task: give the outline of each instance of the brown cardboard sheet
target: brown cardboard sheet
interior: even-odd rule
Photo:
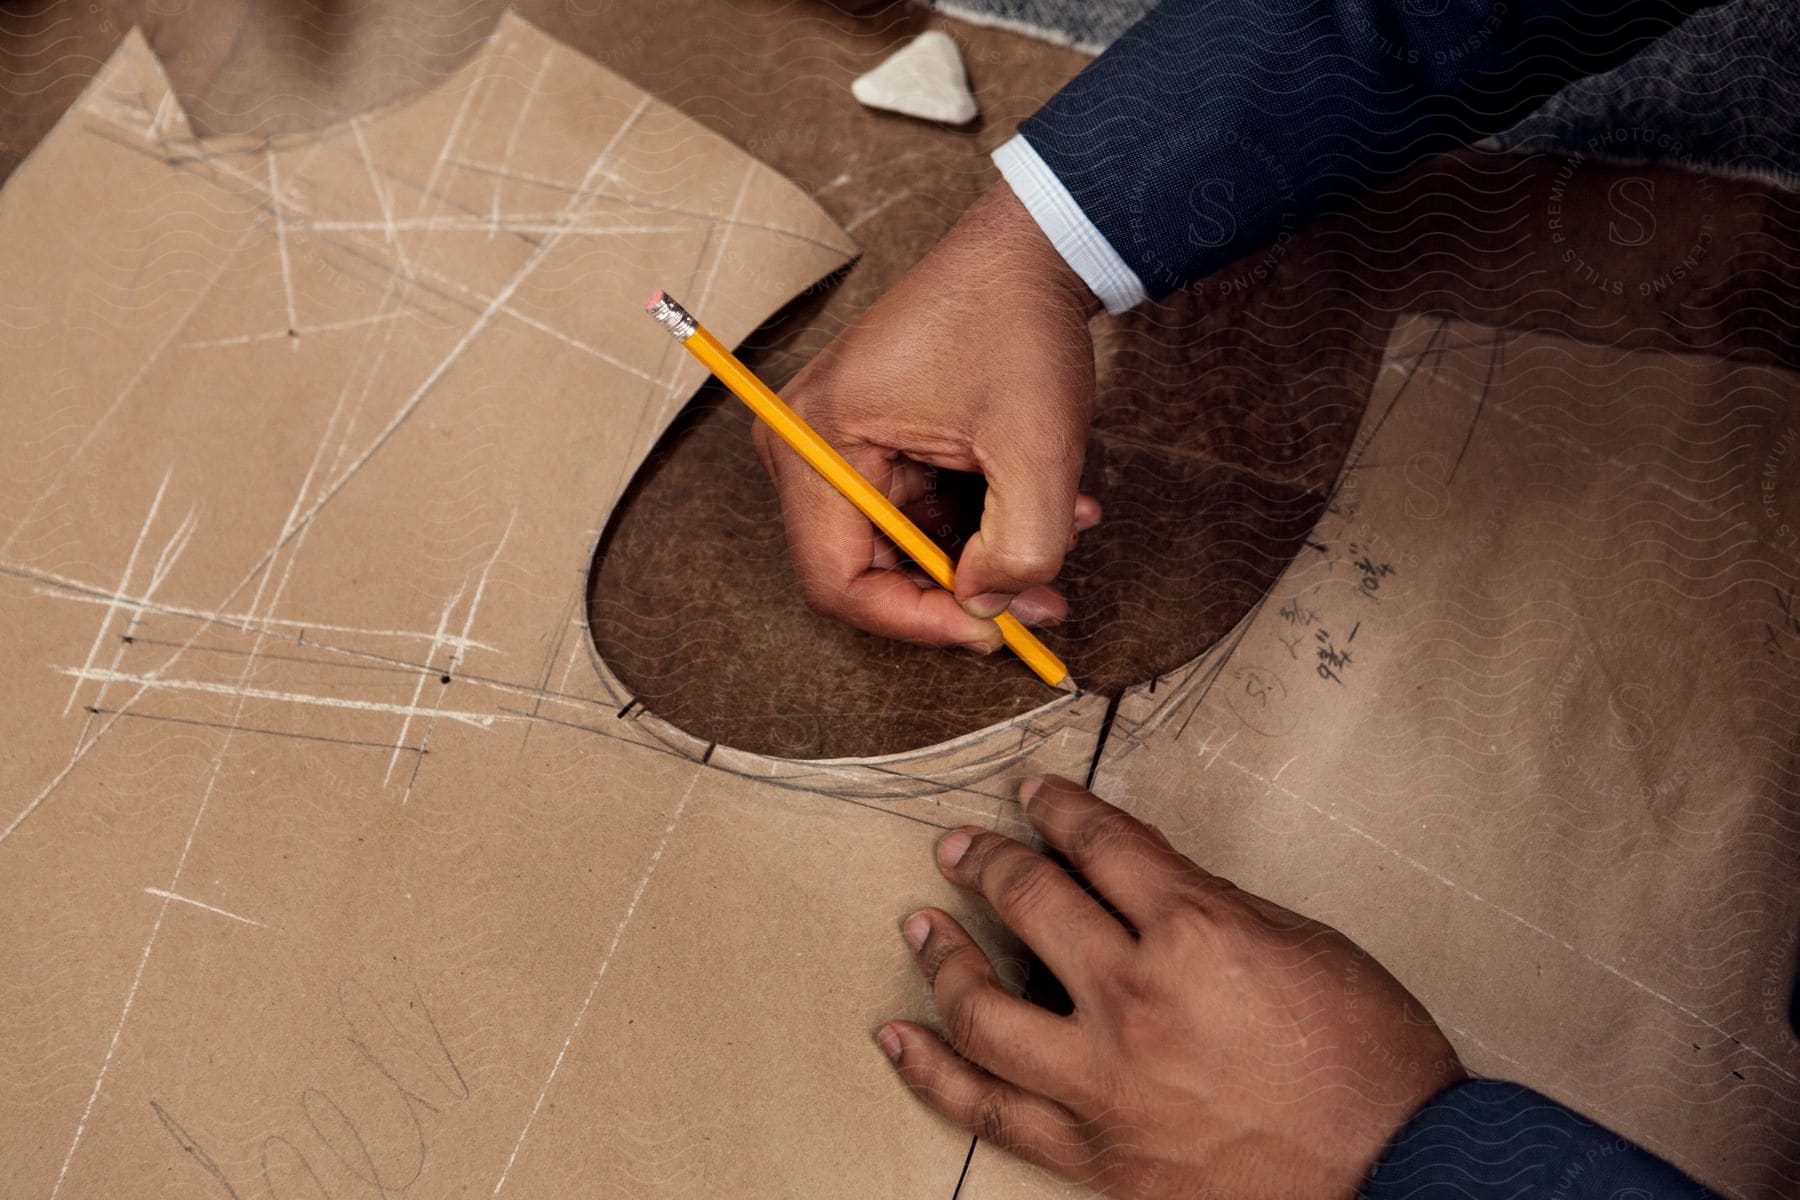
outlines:
[[[1276,587],[1223,644],[1184,669],[1124,696],[1104,746],[1094,788],[1160,827],[1189,855],[1240,886],[1337,925],[1387,965],[1436,1015],[1472,1071],[1523,1081],[1625,1132],[1733,1197],[1792,1197],[1800,1180],[1800,1053],[1786,1021],[1800,904],[1795,714],[1800,702],[1800,380],[1788,372],[1728,360],[1617,348],[1418,316],[1398,323],[1361,431],[1327,513]],[[1057,1194],[1060,1188],[981,1147],[963,1196]]]
[[[664,1195],[950,1196],[969,1144],[910,1099],[868,1040],[882,1017],[930,1014],[894,921],[927,902],[994,929],[928,865],[936,832],[970,820],[1020,833],[1011,785],[1029,771],[1086,773],[1107,705],[1075,697],[950,743],[881,759],[796,762],[709,744],[645,712],[592,650],[583,609],[593,544],[631,475],[702,375],[638,310],[644,292],[667,285],[730,341],[854,251],[833,222],[778,176],[627,83],[509,18],[481,53],[427,97],[295,138],[196,141],[157,64],[134,35],[0,194],[0,624],[0,1138],[8,1196]],[[1800,426],[1794,377],[1767,368],[1414,318],[1401,323],[1336,503],[1269,597],[1216,651],[1123,697],[1096,783],[1235,881],[1343,926],[1422,995],[1475,1069],[1525,1080],[1626,1130],[1736,1197],[1793,1191],[1800,1062],[1783,1022],[1797,916],[1794,715],[1800,695]],[[981,1146],[962,1196],[1057,1194],[1068,1189]]]
[[[482,52],[428,96],[296,138],[197,141],[142,39],[132,36],[0,194],[0,360],[6,362],[0,470],[0,1139],[8,1196],[949,1195],[969,1145],[900,1090],[869,1036],[885,1016],[930,1013],[895,922],[923,902],[969,909],[929,868],[938,830],[972,820],[1019,830],[1011,787],[1028,770],[1082,771],[1092,758],[1105,701],[1071,697],[961,741],[876,761],[782,762],[707,744],[643,712],[591,650],[583,602],[595,538],[636,466],[703,374],[640,310],[644,294],[666,285],[732,340],[854,252],[851,242],[804,194],[723,140],[516,19],[505,19]]]

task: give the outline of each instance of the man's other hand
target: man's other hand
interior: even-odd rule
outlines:
[[[1067,615],[1065,599],[1049,587],[1076,535],[1099,520],[1099,503],[1076,493],[1095,393],[1093,346],[1087,323],[1099,305],[1003,182],[984,194],[931,252],[783,389],[784,400],[902,509],[927,497],[931,466],[984,474],[988,487],[980,527],[960,553],[954,596],[902,572],[896,551],[856,509],[761,424],[755,426],[755,446],[780,495],[791,557],[804,595],[813,610],[877,633],[913,642],[994,651],[1002,640],[991,618],[1008,609],[1031,625],[1052,623]]]
[[[905,1020],[883,1025],[876,1040],[923,1102],[965,1130],[1043,1167],[1118,1197],[1353,1197],[1385,1143],[1427,1099],[1465,1076],[1452,1047],[1416,1000],[1384,969],[1343,935],[1211,875],[1174,850],[1159,832],[1069,781],[1048,777],[1024,784],[1019,799],[1029,822],[1093,889],[1092,894],[1056,863],[1009,837],[971,827],[951,832],[937,843],[938,868],[955,884],[979,892],[1067,989],[1074,1011],[1063,1017],[1013,994],[1001,985],[985,953],[949,914],[929,908],[906,919],[902,930],[932,988],[944,1036]]]

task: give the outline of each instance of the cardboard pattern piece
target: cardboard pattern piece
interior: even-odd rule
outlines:
[[[1612,347],[1415,316],[1400,321],[1332,505],[1278,584],[1223,643],[1191,665],[1123,696],[1103,748],[1094,788],[1162,828],[1179,848],[1233,883],[1342,928],[1421,998],[1473,1072],[1523,1081],[1638,1140],[1729,1196],[1779,1200],[1800,1183],[1800,1052],[1786,1018],[1800,908],[1795,721],[1800,701],[1800,380],[1781,370],[1718,359]],[[972,1162],[965,1198],[1055,1192],[982,1146]],[[1589,1195],[1576,1166],[1551,1195]]]
[[[928,868],[937,830],[971,821],[1021,834],[1011,784],[1033,770],[1081,774],[1096,749],[1105,702],[1075,697],[953,743],[872,762],[785,762],[705,744],[643,712],[591,652],[581,602],[596,530],[701,373],[637,308],[643,293],[668,285],[733,339],[853,248],[795,189],[675,112],[511,18],[468,66],[429,97],[302,138],[197,141],[145,44],[134,34],[0,196],[8,438],[0,447],[0,652],[9,686],[0,722],[0,1139],[19,1195],[950,1195],[968,1144],[908,1097],[867,1039],[881,1017],[930,1013],[893,921],[928,902],[994,930]],[[1216,651],[1121,700],[1096,783],[1236,882],[1343,926],[1417,991],[1476,1069],[1526,1080],[1612,1123],[1739,1197],[1783,1195],[1791,1182],[1800,1060],[1783,1024],[1796,909],[1792,726],[1800,651],[1794,379],[1773,370],[1413,319],[1402,323],[1335,506],[1272,594]],[[964,1195],[1055,1193],[1062,1186],[980,1146]]]
[[[872,762],[780,762],[707,745],[643,713],[591,652],[582,597],[595,539],[628,479],[703,373],[640,309],[644,294],[667,285],[731,340],[855,249],[805,195],[715,135],[512,17],[467,66],[427,97],[306,136],[254,142],[195,138],[147,45],[134,33],[0,195],[6,441],[0,445],[0,654],[7,685],[0,735],[0,1137],[13,1196],[950,1194],[969,1144],[907,1096],[869,1038],[881,1018],[930,1011],[895,922],[921,903],[966,908],[929,866],[938,830],[972,820],[1020,831],[1011,787],[1027,770],[1085,770],[1105,702],[1076,698],[948,745]]]

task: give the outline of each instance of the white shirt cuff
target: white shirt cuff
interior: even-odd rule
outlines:
[[[1067,189],[1022,135],[1016,135],[993,151],[992,158],[1006,182],[1066,263],[1082,279],[1110,313],[1122,313],[1148,298],[1143,283],[1086,215]]]

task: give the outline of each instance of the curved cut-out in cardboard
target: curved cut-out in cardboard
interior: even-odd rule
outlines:
[[[649,709],[703,739],[776,757],[816,759],[896,753],[1011,721],[1054,696],[1015,656],[909,646],[854,630],[808,609],[789,561],[781,508],[751,445],[749,413],[736,400],[710,384],[660,441],[607,522],[589,591],[589,620],[602,657]],[[1106,520],[1074,548],[1058,580],[1069,599],[1069,619],[1044,633],[1084,689],[1109,696],[1180,667],[1210,646],[1265,594],[1303,542],[1323,502],[1323,491],[1285,480],[1281,463],[1253,469],[1211,461],[1204,452],[1215,430],[1169,418],[1169,453],[1143,453],[1131,428],[1155,419],[1127,366],[1106,376],[1115,409],[1096,423],[1086,475],[1106,506]],[[1305,461],[1325,473],[1347,447],[1360,407],[1337,406],[1313,416],[1295,441],[1311,449]],[[922,526],[940,533],[978,515],[983,496],[975,480],[941,472],[932,507],[919,510]],[[792,355],[765,352],[810,336],[797,314],[751,338],[751,359],[792,362]]]

